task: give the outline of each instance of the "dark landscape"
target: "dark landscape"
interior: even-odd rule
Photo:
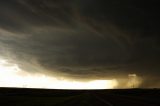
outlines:
[[[158,89],[116,89],[110,90],[112,89],[106,90],[66,90],[38,89],[18,88],[0,88],[0,105],[3,106],[160,106],[160,90]]]

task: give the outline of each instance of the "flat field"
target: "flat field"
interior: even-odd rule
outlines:
[[[160,106],[160,89],[122,89],[96,90],[66,90],[46,89],[38,89],[18,88],[0,88],[0,106]]]

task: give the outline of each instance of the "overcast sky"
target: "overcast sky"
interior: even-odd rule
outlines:
[[[79,79],[81,80],[85,79],[100,78],[116,79],[127,78],[129,74],[135,74],[141,77],[143,80],[141,87],[160,87],[159,79],[160,81],[160,46],[159,13],[157,4],[157,0],[139,2],[138,0],[0,0],[0,57],[8,60],[18,65],[21,69],[31,73],[48,73],[51,75],[63,76],[67,78]]]

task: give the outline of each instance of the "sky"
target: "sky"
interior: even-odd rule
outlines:
[[[129,76],[134,76],[138,77],[138,87],[153,88],[160,87],[159,79],[160,79],[160,37],[158,9],[157,0],[147,1],[129,0],[4,0],[0,2],[0,61],[7,60],[7,67],[16,65],[21,71],[28,73],[21,76],[25,76],[28,74],[33,76],[37,74],[44,75],[50,77],[55,76],[60,78],[79,81],[98,80],[115,80],[120,84],[116,86],[120,88],[130,82]],[[1,61],[1,73],[6,69]],[[7,73],[5,78],[9,77]]]

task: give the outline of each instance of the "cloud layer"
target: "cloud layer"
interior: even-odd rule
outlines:
[[[32,0],[10,0],[6,1],[0,1],[0,49],[1,57],[5,58],[17,64],[24,70],[33,73],[39,72],[46,73],[73,78],[83,79],[102,78],[117,78],[122,79],[130,73],[135,73],[141,76],[146,80],[151,79],[155,81],[159,80],[158,75],[160,75],[159,69],[160,69],[159,63],[160,55],[159,57],[160,50],[159,37],[158,22],[159,22],[157,9],[155,5],[157,2],[147,3],[144,7],[143,3],[132,1],[129,2],[124,0],[121,2],[117,0],[108,1],[104,0],[96,1],[98,0]],[[148,86],[160,85],[160,84],[153,84],[152,80],[150,85],[143,84],[144,87]]]

